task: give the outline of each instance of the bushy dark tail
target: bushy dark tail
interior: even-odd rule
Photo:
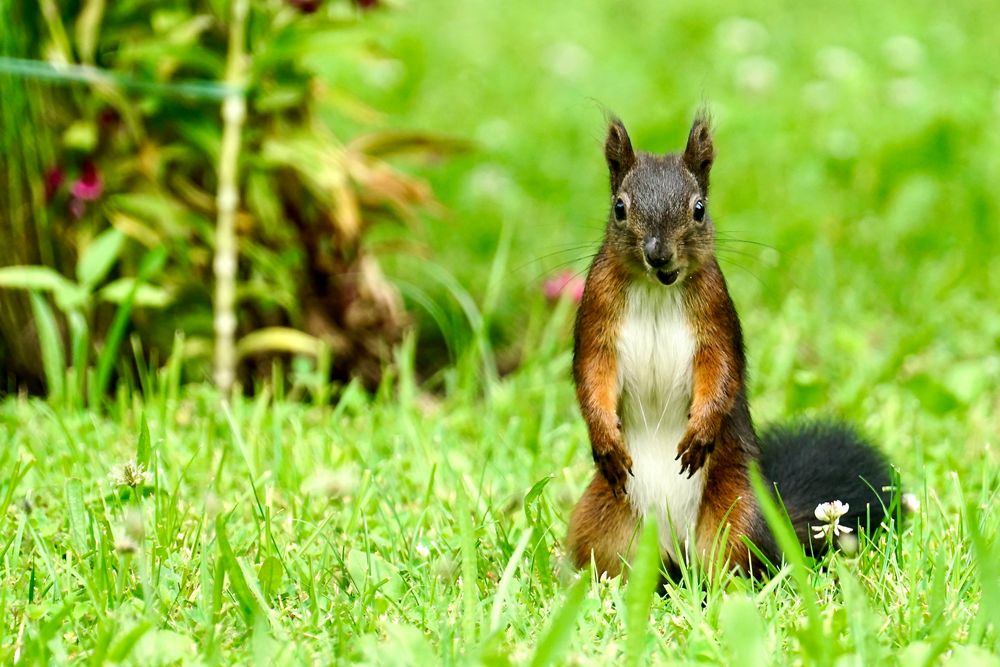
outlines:
[[[817,554],[826,549],[826,538],[815,538],[811,526],[823,525],[815,516],[817,505],[837,500],[849,505],[849,511],[839,519],[840,525],[850,527],[853,531],[878,529],[891,505],[894,492],[890,487],[893,482],[892,471],[886,458],[848,426],[832,422],[819,421],[769,427],[760,436],[762,452],[761,468],[763,476],[776,487],[801,543],[807,550]]]

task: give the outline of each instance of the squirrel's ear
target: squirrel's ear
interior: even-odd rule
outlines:
[[[612,193],[618,191],[626,175],[636,163],[636,157],[629,136],[623,123],[617,118],[612,118],[609,125],[607,137],[605,143],[605,155],[609,170]]]
[[[703,193],[707,193],[710,168],[714,161],[715,154],[709,122],[704,116],[699,116],[695,120],[691,129],[683,156],[684,163],[695,177]]]

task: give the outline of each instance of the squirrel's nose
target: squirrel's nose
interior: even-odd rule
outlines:
[[[657,269],[661,268],[669,264],[672,259],[673,255],[672,251],[656,237],[649,237],[645,240],[644,247],[644,252],[647,262],[652,268]]]

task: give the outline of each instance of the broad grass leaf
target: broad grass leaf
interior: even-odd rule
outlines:
[[[586,594],[589,583],[589,577],[581,577],[570,589],[560,608],[552,617],[551,621],[539,640],[531,663],[532,667],[539,667],[562,664],[562,658],[568,648],[577,624],[577,619]]]
[[[119,304],[124,302],[134,290],[134,306],[161,308],[170,303],[172,296],[167,290],[157,286],[145,284],[136,285],[133,277],[124,277],[111,282],[99,290],[98,295],[102,300],[112,303]]]
[[[766,665],[771,663],[766,642],[767,634],[763,621],[755,604],[749,597],[733,595],[724,598],[719,612],[719,627],[721,631],[723,643],[730,657],[743,664],[754,665]]]
[[[128,295],[118,308],[106,335],[105,344],[98,357],[95,382],[92,388],[91,402],[95,405],[107,388],[111,378],[111,373],[127,328],[131,318],[131,313],[137,288],[161,271],[166,260],[166,249],[162,246],[146,253],[140,263],[137,279]]]
[[[147,420],[143,411],[140,420],[140,434],[137,442],[136,459],[136,463],[142,466],[148,471],[151,461],[151,440]]]
[[[190,636],[170,630],[155,629],[144,634],[136,644],[132,654],[136,664],[156,665],[187,664],[195,657],[197,649],[196,643]]]
[[[476,547],[476,540],[469,501],[465,493],[460,491],[458,505],[458,516],[461,551],[462,593],[462,628],[463,638],[467,646],[472,646],[476,640],[476,624],[479,601],[478,580],[478,551]]]
[[[108,662],[113,663],[120,662],[131,654],[136,645],[151,628],[150,624],[146,622],[141,622],[131,628],[117,639],[108,650],[107,657]],[[100,661],[96,661],[95,664],[100,664]]]
[[[363,638],[361,643],[369,664],[391,667],[404,667],[439,664],[433,647],[420,629],[409,625],[390,623],[385,628],[385,639],[381,640],[373,635],[368,635]]]
[[[124,243],[125,237],[122,232],[114,228],[109,228],[94,238],[87,246],[79,257],[76,270],[79,283],[90,290],[104,279],[120,256]]]
[[[225,515],[220,514],[216,520],[217,538],[222,562],[230,583],[230,588],[239,603],[239,607],[247,624],[251,626],[254,616],[262,612],[246,580],[242,569],[228,540],[226,529]]]
[[[995,630],[1000,630],[1000,550],[997,535],[985,532],[980,521],[981,514],[974,502],[968,502],[966,509],[968,531],[973,553],[977,566],[977,573],[982,591],[975,631],[983,637],[991,624]]]
[[[282,567],[279,559],[274,556],[268,556],[261,565],[258,570],[258,578],[264,595],[269,598],[273,596],[279,589],[283,580],[284,571]]]
[[[639,539],[639,544],[628,575],[628,583],[625,595],[626,653],[626,665],[639,665],[646,652],[646,646],[649,635],[649,616],[653,597],[660,574],[661,560],[657,525],[656,521],[646,521]]]
[[[810,583],[805,555],[787,515],[778,505],[766,485],[758,467],[754,465],[750,470],[751,485],[765,519],[780,549],[791,568],[791,572],[809,623],[799,634],[805,656],[811,660],[821,664],[829,664],[831,658],[828,645],[825,641],[822,622],[815,592]]]
[[[51,397],[57,400],[63,396],[66,364],[63,344],[58,325],[51,307],[45,298],[36,292],[30,292],[30,300],[33,314],[37,329],[48,392]]]
[[[85,0],[78,16],[75,27],[75,32],[78,54],[81,61],[86,64],[93,64],[100,33],[100,26],[105,7],[105,0]]]
[[[307,333],[286,327],[266,327],[248,334],[239,340],[236,346],[237,358],[241,359],[256,354],[282,352],[313,357],[317,357],[326,345],[322,340]]]
[[[376,552],[367,552],[360,550],[352,550],[346,560],[347,569],[353,583],[359,592],[368,593],[375,589],[379,590],[390,599],[398,599],[405,591],[405,583],[399,573],[398,568]]]
[[[15,265],[0,268],[0,287],[5,288],[50,291],[56,292],[73,290],[76,286],[69,280],[53,269],[43,266]]]
[[[83,488],[80,479],[72,478],[66,481],[65,491],[71,539],[77,554],[82,556],[88,550],[87,527],[87,513],[83,497]]]

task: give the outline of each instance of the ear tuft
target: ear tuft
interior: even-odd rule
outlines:
[[[704,114],[697,116],[689,133],[687,144],[683,156],[683,162],[695,177],[703,193],[707,193],[710,170],[715,158],[715,154],[710,125],[708,118]]]
[[[629,136],[624,125],[620,119],[612,117],[609,124],[607,136],[605,143],[605,155],[609,170],[612,194],[618,191],[627,173],[635,166],[636,158]]]

